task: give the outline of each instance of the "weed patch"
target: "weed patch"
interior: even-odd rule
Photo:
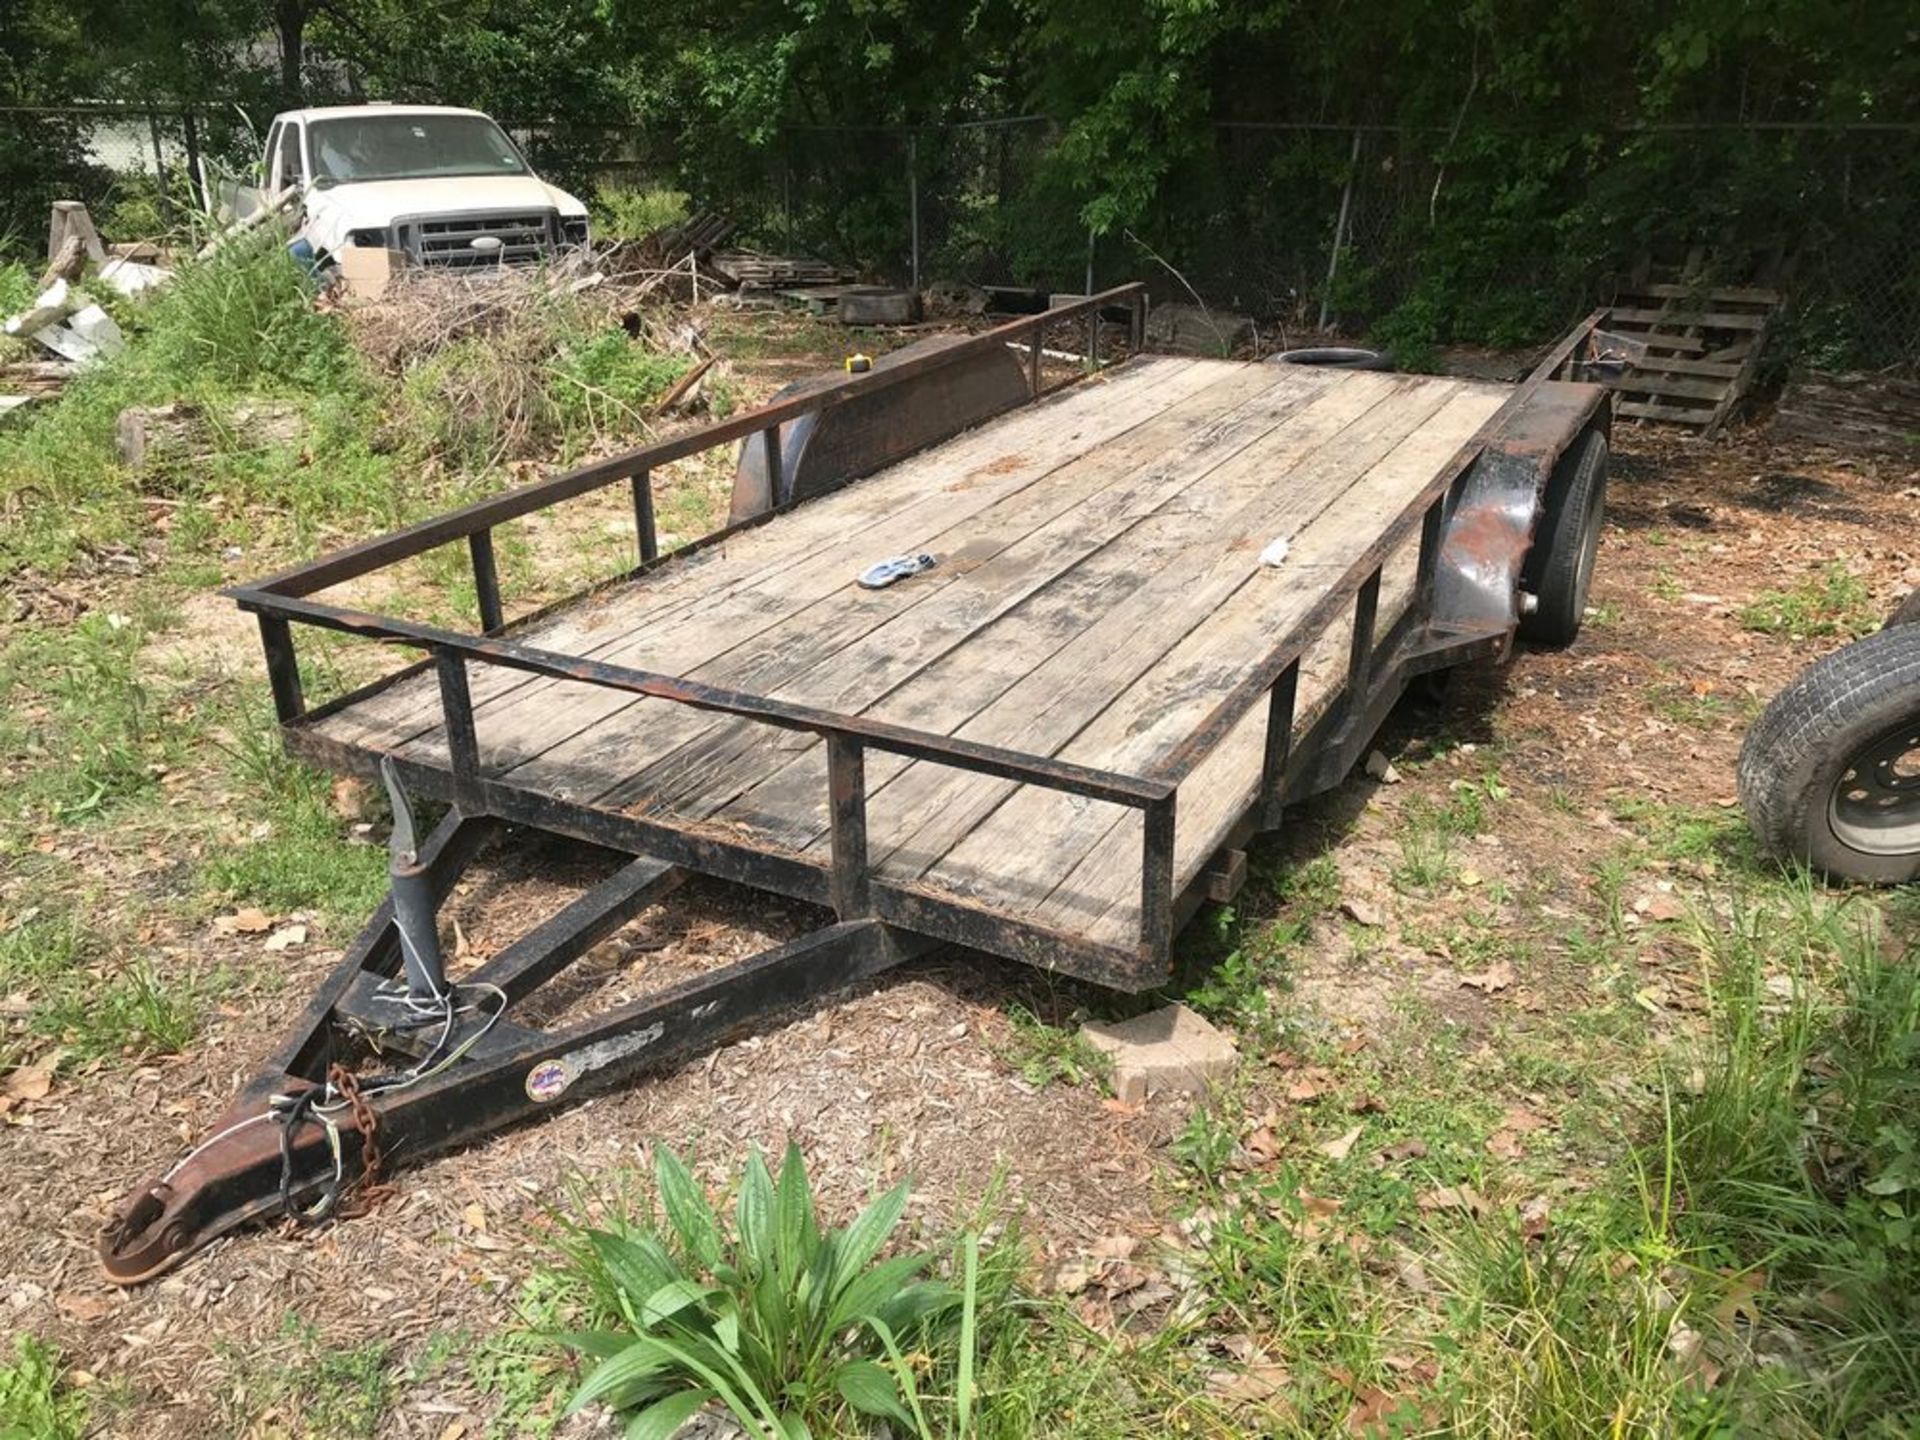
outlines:
[[[11,1362],[0,1364],[0,1440],[80,1440],[88,1426],[88,1406],[84,1396],[64,1387],[60,1381],[57,1354],[30,1333],[15,1336]]]
[[[1788,589],[1766,591],[1739,612],[1742,625],[1751,631],[1801,640],[1826,636],[1861,637],[1878,629],[1882,618],[1873,608],[1871,592],[1864,581],[1836,562]]]
[[[1015,1003],[1008,1008],[1009,1038],[998,1055],[1029,1084],[1039,1089],[1058,1081],[1073,1086],[1092,1081],[1105,1084],[1111,1072],[1110,1060],[1082,1037],[1077,1027],[1050,1025],[1024,1006]]]
[[[290,1314],[282,1324],[278,1341],[247,1355],[228,1348],[224,1355],[236,1373],[224,1399],[225,1420],[236,1433],[259,1434],[291,1440],[373,1440],[382,1433],[399,1378],[390,1342],[378,1339],[347,1347],[329,1341],[310,1323]],[[262,1418],[272,1415],[265,1429],[257,1428]]]

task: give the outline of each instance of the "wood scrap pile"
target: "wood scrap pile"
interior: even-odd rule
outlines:
[[[133,258],[130,247],[105,247],[83,205],[65,200],[54,204],[48,242],[49,264],[40,279],[38,296],[26,309],[6,319],[2,329],[15,342],[0,352],[0,415],[56,393],[82,368],[125,347],[124,336],[110,315],[80,287],[88,265],[95,265],[95,281],[128,297],[162,284],[172,275],[168,269]]]
[[[1827,374],[1808,372],[1795,376],[1783,390],[1772,417],[1771,431],[1773,438],[1821,444],[1856,452],[1880,454],[1911,463],[1920,460],[1920,381],[1891,374]]]

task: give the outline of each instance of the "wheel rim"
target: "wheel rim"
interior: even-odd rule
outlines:
[[[1835,836],[1853,850],[1872,855],[1900,855],[1920,851],[1920,718],[1917,714],[1861,747],[1851,756],[1834,783],[1829,808],[1829,823]]]
[[[1587,507],[1581,539],[1581,547],[1575,581],[1574,614],[1578,616],[1584,613],[1597,560],[1597,553],[1601,537],[1604,500],[1604,493],[1597,485],[1593,491]]]

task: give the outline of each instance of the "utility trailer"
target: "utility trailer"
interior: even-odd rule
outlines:
[[[387,1154],[415,1159],[614,1085],[943,944],[998,955],[1130,992],[1163,983],[1179,929],[1205,901],[1231,898],[1252,837],[1279,826],[1284,804],[1339,784],[1414,676],[1509,651],[1516,633],[1565,642],[1578,626],[1599,533],[1610,415],[1590,318],[1516,387],[1463,379],[1138,354],[1147,299],[1135,284],[808,386],[757,410],[475,504],[229,592],[258,621],[284,742],[295,755],[347,774],[385,777],[395,800],[393,893],[209,1140],[126,1200],[100,1239],[107,1274],[133,1284],[250,1218],[322,1216]],[[523,1021],[527,997],[694,872],[821,906],[833,920],[803,938],[591,1018],[549,1030]],[[568,836],[630,856],[612,876],[482,964],[450,974],[435,912],[482,846],[501,831]],[[495,530],[560,502],[611,486],[630,487],[637,566],[565,602],[510,619],[495,560]],[[468,631],[366,612],[326,594],[444,545],[466,547],[480,624]],[[739,444],[734,521],[713,535],[662,553],[651,476],[672,461]],[[305,626],[419,652],[417,664],[322,705],[308,705],[294,641]],[[926,553],[933,566],[879,589],[858,582],[877,560]],[[409,793],[450,807],[430,835],[414,835]],[[1099,369],[1097,346],[1125,335],[1130,358]],[[1087,358],[1061,371],[1062,332]]]

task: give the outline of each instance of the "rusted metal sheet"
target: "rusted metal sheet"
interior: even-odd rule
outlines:
[[[1589,424],[1606,424],[1607,393],[1595,385],[1549,380],[1541,382],[1508,418],[1469,469],[1448,514],[1434,579],[1430,623],[1440,629],[1511,631],[1519,622],[1520,581],[1542,510],[1546,485],[1559,458]]]
[[[960,349],[951,362],[921,373],[913,382],[860,395],[834,408],[802,415],[779,426],[781,483],[774,484],[761,446],[744,445],[737,461],[729,518],[738,522],[772,508],[810,499],[877,470],[1025,403],[1030,397],[1028,380],[1014,351],[1005,344],[984,348],[970,345],[966,336],[934,336],[889,353],[874,362],[874,373],[882,373],[927,355]],[[807,396],[839,383],[842,377],[830,375],[793,383],[774,395],[775,402]]]

